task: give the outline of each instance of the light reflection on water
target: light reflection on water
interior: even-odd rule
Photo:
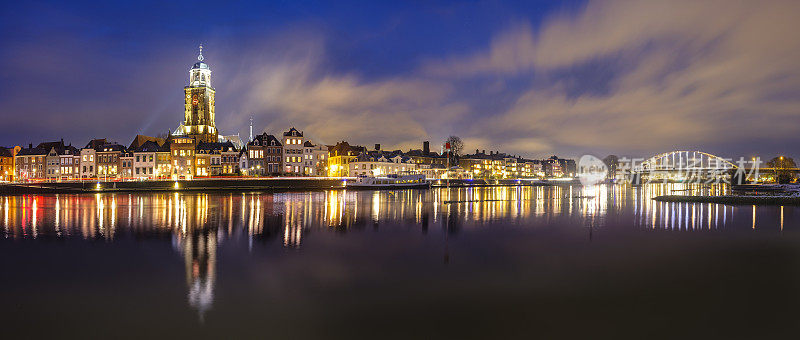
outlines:
[[[275,228],[276,221],[281,224],[284,246],[300,247],[304,229],[321,227],[343,229],[355,224],[388,222],[436,223],[444,217],[457,218],[459,222],[480,225],[495,222],[538,222],[561,217],[578,218],[583,226],[604,227],[609,214],[633,213],[632,222],[638,227],[672,229],[720,228],[725,226],[735,207],[716,204],[672,203],[652,201],[653,196],[688,193],[721,194],[726,190],[723,186],[693,187],[689,185],[669,184],[632,188],[627,186],[499,187],[477,187],[427,190],[371,191],[334,190],[321,192],[285,193],[240,193],[208,194],[202,193],[21,196],[3,197],[2,209],[5,238],[36,238],[40,236],[99,238],[113,240],[121,227],[124,233],[167,233],[184,234],[193,229],[217,228],[229,235],[241,226],[250,236],[263,234],[265,228]]]
[[[202,316],[213,305],[216,276],[217,250],[227,239],[239,235],[247,236],[249,248],[254,246],[254,240],[275,239],[288,249],[302,249],[305,239],[315,232],[345,232],[352,228],[375,227],[382,223],[413,226],[424,233],[433,225],[442,225],[447,234],[462,229],[490,227],[495,224],[534,228],[554,224],[593,230],[607,228],[628,228],[634,232],[648,230],[685,231],[720,230],[736,227],[784,229],[785,212],[795,208],[658,202],[652,197],[667,194],[725,194],[728,188],[721,185],[712,186],[669,184],[638,187],[621,186],[491,187],[388,191],[363,191],[341,190],[293,193],[201,193],[16,196],[2,198],[3,234],[6,239],[73,238],[113,241],[116,237],[150,235],[170,235],[175,249],[184,259],[189,304]]]

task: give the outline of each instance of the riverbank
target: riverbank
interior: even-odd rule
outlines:
[[[800,205],[800,197],[796,196],[756,196],[736,195],[708,196],[664,195],[655,197],[652,200],[667,202],[711,203],[734,205]]]
[[[109,181],[76,181],[25,183],[0,183],[0,195],[50,194],[59,193],[95,193],[118,192],[165,192],[188,191],[288,191],[292,190],[303,191],[339,189],[346,189],[348,179],[344,178],[203,178],[190,180]],[[528,180],[452,180],[448,182],[444,180],[430,181],[432,187],[456,187],[517,186],[545,186],[574,184],[570,182],[552,182]]]
[[[321,178],[251,178],[247,179],[204,179],[182,180],[119,181],[80,181],[58,182],[22,183],[5,183],[0,185],[0,194],[5,195],[66,193],[94,193],[117,192],[163,192],[186,191],[272,191],[301,190],[316,190],[337,189],[345,187],[345,181],[341,179]]]

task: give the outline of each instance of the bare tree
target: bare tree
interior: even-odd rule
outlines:
[[[451,152],[455,155],[460,155],[460,154],[463,149],[463,141],[458,136],[450,135],[446,141],[446,143],[449,143],[450,145]]]
[[[765,164],[768,168],[772,168],[774,173],[775,179],[777,183],[787,183],[791,181],[793,174],[789,169],[797,167],[796,162],[790,157],[780,156],[772,159]]]

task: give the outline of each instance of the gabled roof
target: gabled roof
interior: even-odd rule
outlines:
[[[283,133],[283,136],[288,137],[303,137],[303,133],[299,131],[293,127],[291,127],[289,131]]]
[[[314,147],[315,145],[309,141],[305,141],[304,143],[304,147]]]
[[[58,153],[60,153],[64,151],[65,145],[62,138],[62,140],[58,141],[50,142],[45,142],[41,143],[36,147],[39,148],[46,149],[48,153],[51,149],[55,148]]]
[[[151,140],[147,140],[139,146],[128,149],[134,152],[157,152],[161,150],[161,146],[156,142]]]
[[[80,153],[80,151],[76,148],[70,145],[67,146],[62,149],[64,150],[59,151],[59,155],[79,155]]]
[[[17,156],[21,156],[40,155],[47,155],[50,151],[43,148],[35,147],[37,148],[24,148],[20,150],[17,154]]]
[[[104,152],[115,151],[122,152],[126,151],[124,146],[114,143],[115,144],[109,143],[105,143],[107,144],[99,145],[94,149],[98,152]]]
[[[98,145],[99,146],[108,143],[106,139],[104,138],[102,139],[96,139],[90,140],[84,148],[96,149]]]
[[[387,151],[374,150],[372,151],[365,151],[360,153],[357,157],[357,161],[380,162],[392,162],[399,157],[401,163],[408,163],[410,160],[410,158],[404,155],[401,151],[397,150],[387,152]]]
[[[366,148],[359,146],[351,146],[348,142],[342,141],[333,146],[328,146],[329,152],[331,155],[331,157],[349,155],[355,156],[363,152],[366,152]]]
[[[143,135],[137,135],[133,140],[131,143],[128,148],[130,149],[137,150],[147,142],[153,142],[160,146],[162,144],[166,141],[162,138],[155,137]]]
[[[227,150],[235,151],[239,151],[232,142],[228,141],[222,143],[216,142],[218,143],[210,143],[202,142],[197,145],[196,150],[202,150],[211,152],[216,151],[229,151]]]
[[[253,140],[246,145],[250,146],[282,146],[281,142],[274,136],[269,134],[264,133],[259,135],[255,136]]]
[[[13,155],[13,149],[2,147],[0,147],[0,157],[12,157]]]

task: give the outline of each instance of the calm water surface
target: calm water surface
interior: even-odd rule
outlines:
[[[666,193],[724,193],[726,188],[673,185],[650,185],[638,189],[625,186],[571,187],[510,187],[383,191],[345,191],[266,193],[203,193],[18,196],[0,197],[0,255],[3,265],[0,279],[0,317],[4,334],[31,337],[176,337],[233,338],[244,336],[281,338],[518,337],[539,337],[732,338],[795,337],[800,313],[800,208],[788,206],[740,206],[655,202],[649,198]]]

